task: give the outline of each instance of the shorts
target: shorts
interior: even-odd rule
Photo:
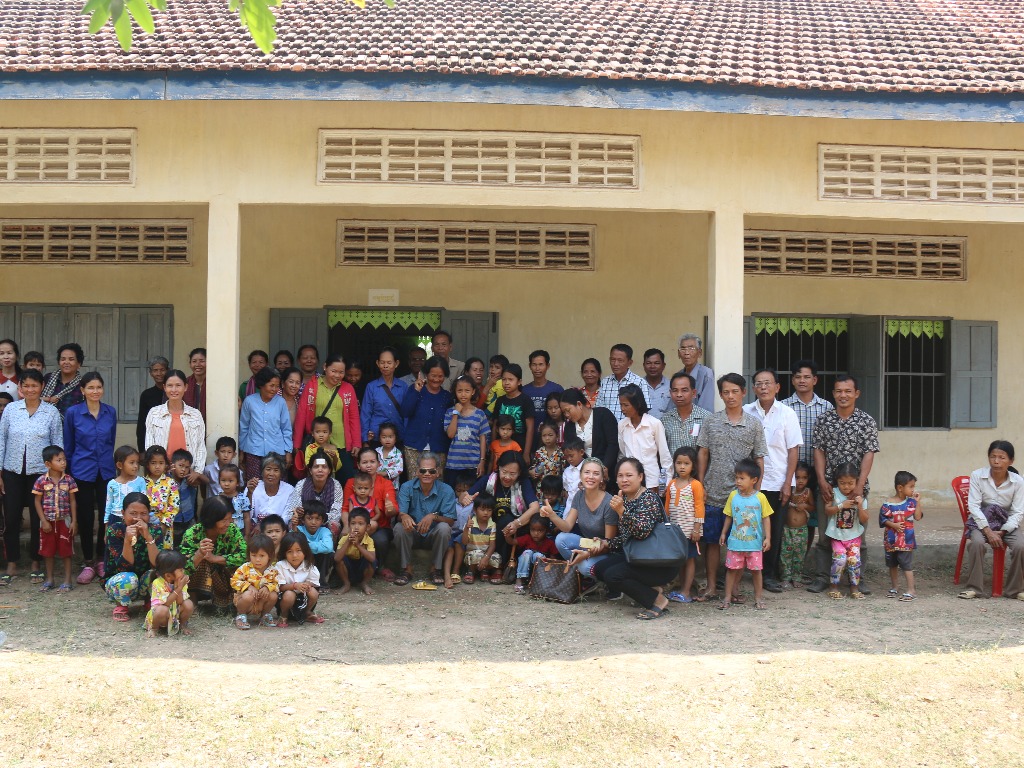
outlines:
[[[905,572],[908,571],[913,571],[913,551],[885,551],[885,563],[888,568],[898,567]]]
[[[740,570],[759,571],[763,570],[763,555],[762,551],[741,551],[727,550],[725,561],[725,567],[729,570]]]
[[[362,583],[367,577],[372,578],[373,564],[361,558],[356,559],[345,556],[342,559],[342,564],[345,568],[349,583],[354,586]],[[368,565],[371,570],[371,575],[366,573]]]
[[[73,554],[73,543],[69,528],[62,518],[51,522],[52,530],[48,533],[40,529],[39,538],[39,556],[46,558],[71,558]]]
[[[480,566],[485,550],[475,549],[473,550],[467,550],[464,560],[464,564],[468,566]],[[502,568],[502,558],[499,553],[495,552],[490,557],[489,564],[483,567],[496,568]]]
[[[299,624],[303,624],[307,618],[308,612],[308,604],[309,600],[307,594],[302,592],[295,592],[295,600],[288,612],[286,619],[290,621],[294,621]],[[278,598],[278,612],[280,616],[280,603],[285,593],[280,592]]]
[[[724,525],[724,507],[707,504],[705,510],[701,540],[709,544],[718,545]]]

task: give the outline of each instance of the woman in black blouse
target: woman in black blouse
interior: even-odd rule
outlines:
[[[642,464],[636,458],[626,458],[619,463],[616,475],[619,490],[609,504],[620,518],[617,535],[609,540],[599,540],[597,547],[585,553],[581,551],[573,561],[589,556],[608,555],[594,566],[594,576],[606,584],[610,593],[622,592],[645,608],[636,617],[642,620],[656,619],[667,613],[668,599],[657,586],[670,582],[678,572],[678,566],[645,567],[628,563],[623,550],[625,542],[631,539],[643,540],[650,536],[655,526],[666,521],[661,502],[656,493],[647,488]]]

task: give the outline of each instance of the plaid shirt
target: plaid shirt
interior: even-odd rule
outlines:
[[[697,437],[704,422],[712,413],[694,403],[691,414],[686,420],[681,419],[674,404],[671,404],[660,418],[664,427],[669,451],[672,456],[679,447],[696,447]]]
[[[617,421],[623,418],[619,400],[619,390],[629,384],[636,384],[641,388],[646,404],[650,409],[652,401],[652,391],[645,379],[628,369],[622,380],[617,380],[613,374],[602,379],[595,407],[602,407],[611,411]]]
[[[799,450],[799,460],[814,468],[814,450],[813,435],[816,422],[819,416],[828,411],[833,410],[833,405],[816,394],[814,394],[810,404],[805,404],[796,393],[781,402],[793,409],[797,416],[800,426],[803,439],[803,443]]]

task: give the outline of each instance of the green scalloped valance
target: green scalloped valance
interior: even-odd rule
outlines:
[[[836,335],[848,332],[848,320],[838,318],[789,317],[755,317],[755,329],[757,333],[766,332],[770,335],[777,333],[787,334],[791,332],[799,334],[804,333],[811,335],[818,333],[824,335],[830,333]]]
[[[922,334],[929,338],[936,337],[943,340],[945,332],[945,322],[941,320],[902,319],[898,320],[886,320],[886,332],[889,337],[893,337],[899,334],[905,337],[912,335],[918,339]]]
[[[440,326],[440,311],[392,310],[330,310],[328,316],[328,323],[331,328],[340,323],[346,326],[353,325],[359,328],[369,326],[373,328],[388,327],[415,328],[430,327],[435,329]]]

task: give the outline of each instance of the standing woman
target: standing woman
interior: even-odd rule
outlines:
[[[583,386],[581,390],[585,396],[589,406],[594,408],[599,393],[602,370],[600,362],[594,358],[589,358],[584,360],[581,366],[581,377],[583,381]]]
[[[302,372],[297,368],[289,367],[284,369],[280,369],[282,385],[280,393],[285,403],[293,429],[298,411],[298,407],[299,395],[302,383]]]
[[[244,398],[239,419],[239,448],[242,452],[243,471],[246,478],[256,478],[260,476],[264,457],[272,453],[284,455],[286,462],[290,462],[292,445],[292,424],[284,398],[277,396],[280,389],[281,379],[276,369],[264,367],[254,375],[256,391]]]
[[[409,387],[407,383],[395,377],[398,363],[397,352],[394,348],[387,346],[380,350],[376,363],[381,376],[367,384],[362,401],[361,412],[362,436],[363,442],[377,441],[380,424],[391,422],[400,428],[403,422],[400,411],[402,401]]]
[[[312,420],[318,416],[326,416],[332,423],[331,443],[338,448],[341,465],[336,474],[337,479],[343,484],[354,475],[353,456],[361,446],[361,427],[356,395],[351,385],[344,380],[346,366],[342,356],[335,354],[327,359],[322,376],[311,378],[302,389],[293,435],[294,464],[297,471],[303,471],[304,450],[303,439],[312,432]],[[299,353],[301,362],[304,353]]]
[[[81,377],[85,402],[70,407],[64,417],[63,433],[68,472],[78,484],[77,505],[78,530],[83,556],[83,568],[77,579],[77,584],[91,584],[105,559],[105,533],[103,524],[107,483],[117,475],[113,459],[117,426],[117,410],[102,401],[104,393],[104,382],[99,372],[90,372]]]
[[[152,409],[146,420],[145,449],[157,444],[164,447],[170,458],[176,450],[185,449],[193,456],[192,471],[187,480],[188,484],[194,486],[199,482],[207,457],[204,420],[199,411],[185,403],[184,398],[187,387],[187,378],[181,370],[173,369],[167,373],[164,386],[167,402]]]
[[[269,365],[269,356],[265,351],[257,349],[250,352],[247,359],[251,374],[250,378],[239,386],[238,396],[239,400],[239,409],[246,397],[250,396],[257,391],[256,376],[260,370],[267,368]]]
[[[33,369],[26,369],[22,372],[20,392],[22,399],[8,405],[0,418],[0,464],[2,471],[0,482],[0,494],[4,494],[3,541],[7,564],[6,573],[0,577],[0,586],[8,585],[16,574],[20,551],[20,534],[23,510],[28,506],[32,511],[30,517],[31,533],[29,547],[32,559],[31,583],[41,583],[44,577],[38,557],[40,520],[34,509],[32,488],[37,478],[47,470],[42,458],[42,450],[49,445],[63,446],[63,434],[60,414],[56,407],[41,400],[44,382],[42,374]]]
[[[607,476],[608,468],[616,465],[618,457],[618,430],[615,417],[608,409],[600,407],[592,407],[587,400],[587,396],[577,389],[567,389],[560,396],[562,410],[566,420],[564,439],[568,441],[577,437],[584,443],[585,455],[599,458],[605,467],[606,480],[613,480]],[[613,492],[614,488],[609,486],[608,490]]]
[[[664,486],[673,475],[673,465],[672,456],[668,450],[665,432],[661,421],[650,415],[643,392],[636,384],[628,384],[620,389],[619,399],[623,417],[618,423],[618,443],[620,455],[627,458],[637,458],[643,466],[648,487],[654,489]]]
[[[309,344],[304,344],[298,349],[297,356],[297,365],[302,373],[302,390],[305,390],[307,384],[315,379],[318,371],[319,363],[319,353],[317,347]]]
[[[58,350],[58,369],[46,375],[42,395],[43,401],[57,407],[62,417],[71,406],[83,402],[84,398],[81,388],[81,379],[80,368],[84,361],[84,352],[81,346],[76,343],[70,343],[61,346]]]
[[[187,378],[184,399],[185,404],[197,410],[200,414],[205,425],[206,409],[206,348],[196,348],[189,353],[189,366],[193,374]]]
[[[407,391],[402,402],[402,414],[406,424],[404,436],[405,446],[404,451],[405,467],[409,477],[418,477],[419,459],[424,452],[429,451],[435,455],[438,461],[438,474],[442,475],[450,440],[444,428],[444,415],[453,404],[452,393],[442,387],[448,376],[448,364],[442,359],[434,355],[426,361],[421,371],[421,375]]]
[[[166,396],[164,392],[164,382],[171,364],[165,357],[157,356],[149,360],[148,372],[154,382],[153,386],[143,391],[140,397],[136,430],[137,438],[137,446],[141,452],[145,450],[145,431],[146,419],[153,408],[166,402]]]
[[[10,339],[2,339],[0,343],[0,392],[6,392],[15,400],[19,399],[18,388],[21,370],[18,362],[20,354],[17,343]]]

